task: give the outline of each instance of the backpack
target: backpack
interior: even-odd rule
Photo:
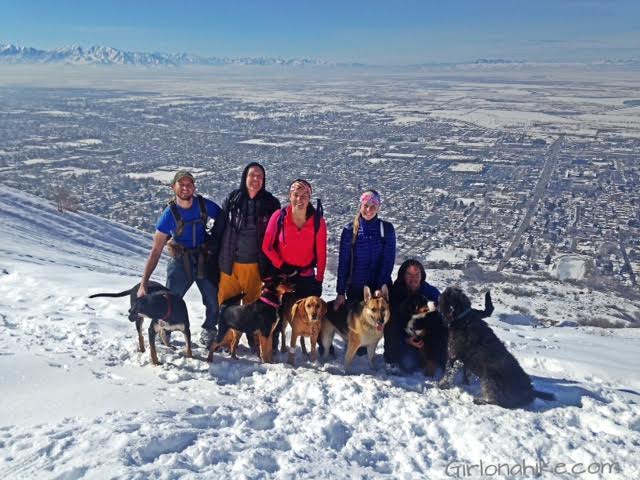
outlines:
[[[313,251],[314,257],[312,263],[308,268],[313,268],[317,265],[316,250],[316,238],[320,225],[320,221],[323,216],[323,207],[319,197],[316,201],[316,205],[314,213],[314,240]],[[273,248],[276,249],[279,243],[279,239],[281,231],[284,239],[284,221],[286,217],[286,207],[281,207],[278,218],[276,234],[274,239]]]
[[[196,195],[197,203],[199,209],[200,215],[199,219],[186,222],[183,219],[179,211],[175,198],[169,201],[167,205],[173,217],[176,224],[175,236],[182,236],[184,229],[187,225],[193,225],[201,223],[204,226],[206,235],[210,233],[211,225],[209,225],[209,218],[204,197],[200,195]]]

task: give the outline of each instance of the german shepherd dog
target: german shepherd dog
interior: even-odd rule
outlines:
[[[185,350],[187,358],[192,358],[190,325],[186,305],[183,299],[174,295],[163,285],[157,282],[149,281],[147,287],[147,295],[138,298],[137,293],[140,283],[130,289],[116,293],[101,293],[93,294],[88,298],[107,297],[120,297],[129,296],[130,306],[128,317],[131,322],[135,322],[138,336],[138,351],[145,352],[144,342],[141,330],[144,318],[149,318],[151,322],[148,331],[151,360],[154,365],[159,365],[156,349],[155,340],[156,334],[159,334],[164,345],[170,347],[166,332],[176,330],[182,331],[185,338]]]
[[[421,350],[422,363],[425,375],[434,377],[438,367],[444,372],[447,360],[447,354],[448,332],[441,315],[437,310],[436,304],[422,295],[413,295],[405,301],[405,303],[400,310],[407,311],[410,316],[406,324],[405,331],[408,335],[423,342],[423,346]]]
[[[481,397],[474,399],[475,404],[494,404],[506,408],[519,408],[530,404],[536,397],[547,400],[555,400],[554,395],[533,389],[530,378],[524,371],[514,356],[510,353],[483,319],[491,315],[494,309],[489,291],[485,296],[485,307],[484,311],[471,308],[470,300],[459,288],[449,287],[439,297],[439,307],[449,331],[447,372],[439,384],[439,388],[449,388],[455,375],[456,363],[462,362],[473,373],[479,377],[482,391]]]
[[[336,332],[347,342],[347,349],[345,355],[344,366],[347,371],[356,354],[358,348],[362,346],[366,347],[370,367],[374,368],[373,359],[377,344],[383,336],[384,327],[390,319],[389,295],[386,285],[382,287],[380,295],[373,296],[368,286],[364,286],[364,300],[353,307],[347,314],[346,322],[339,322],[339,316],[329,313],[321,324],[320,341],[323,352],[329,352]],[[333,312],[333,308],[328,307],[329,312]]]
[[[241,296],[230,299],[221,306],[219,318],[219,329],[218,336],[209,346],[208,363],[213,361],[213,353],[221,347],[229,348],[231,357],[235,359],[237,348],[240,338],[243,333],[254,338],[255,343],[259,345],[259,355],[262,363],[271,363],[273,351],[273,334],[278,322],[278,310],[281,305],[283,294],[295,291],[293,285],[285,279],[265,279],[263,285],[261,296],[255,302],[245,305],[236,304]]]

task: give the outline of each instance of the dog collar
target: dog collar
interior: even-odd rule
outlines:
[[[266,304],[271,306],[275,308],[279,308],[280,306],[280,305],[265,297],[261,296],[260,298],[259,296],[259,300]]]
[[[468,308],[461,313],[461,314],[456,317],[456,320],[460,320],[469,314],[472,310],[471,308]]]

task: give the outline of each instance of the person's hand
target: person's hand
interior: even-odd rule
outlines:
[[[334,311],[337,311],[341,306],[345,304],[346,298],[345,300],[345,295],[341,294],[337,295],[334,301],[333,306]]]
[[[141,282],[139,288],[137,292],[137,298],[140,298],[146,295],[147,293],[146,286],[145,282]]]
[[[413,347],[418,349],[422,349],[424,345],[424,341],[416,339],[416,337],[408,337],[406,340],[407,343]]]

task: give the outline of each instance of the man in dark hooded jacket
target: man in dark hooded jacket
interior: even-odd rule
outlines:
[[[262,252],[261,248],[266,227],[271,216],[275,211],[280,209],[280,203],[272,194],[265,190],[265,171],[263,166],[255,161],[247,165],[243,171],[239,188],[231,192],[225,200],[212,234],[218,244],[220,276],[218,294],[219,304],[244,292],[243,303],[247,304],[257,300],[261,292],[262,277],[268,270],[268,261]]]
[[[420,355],[421,344],[409,336],[405,331],[407,318],[404,318],[405,324],[400,319],[404,316],[399,313],[403,303],[412,295],[420,294],[437,304],[440,293],[438,289],[426,282],[426,272],[424,266],[416,259],[407,259],[400,267],[396,278],[390,290],[390,306],[392,313],[392,320],[385,326],[384,335],[384,354],[385,362],[399,365],[402,370],[409,372],[419,369],[421,360]]]

